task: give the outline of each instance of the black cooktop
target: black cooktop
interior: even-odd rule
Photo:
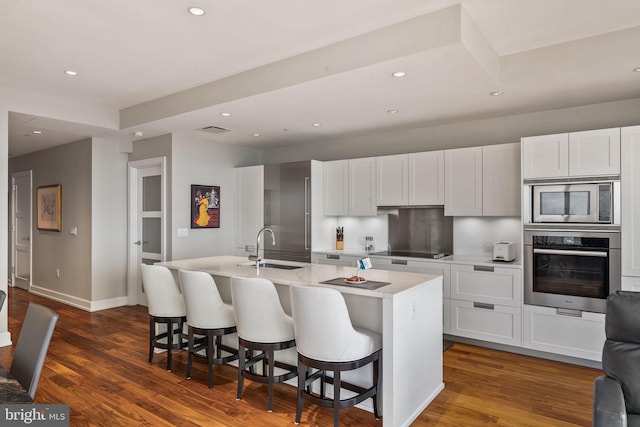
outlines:
[[[410,257],[415,258],[438,259],[443,258],[451,254],[441,253],[418,252],[412,251],[391,250],[389,251],[383,251],[371,253],[371,255],[390,256]]]

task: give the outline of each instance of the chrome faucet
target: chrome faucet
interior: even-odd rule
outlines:
[[[255,260],[256,262],[256,267],[259,268],[259,265],[262,260],[261,261],[259,250],[260,252],[260,237],[263,232],[268,232],[271,234],[272,240],[272,245],[276,245],[276,242],[274,233],[272,229],[268,227],[264,227],[258,231],[256,241],[256,253],[255,255],[251,255],[249,256],[249,260]]]

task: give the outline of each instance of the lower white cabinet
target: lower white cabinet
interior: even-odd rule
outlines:
[[[484,303],[450,299],[450,334],[458,336],[516,346],[522,346],[521,325],[521,308]]]
[[[312,253],[312,263],[317,264],[334,265],[341,266],[354,267],[354,270],[357,266],[357,261],[359,257],[352,255],[335,254],[327,253]]]
[[[597,361],[601,361],[602,350],[605,340],[605,315],[600,313],[580,312],[581,317],[572,316],[576,312],[547,307],[524,305],[523,319],[524,341],[523,346],[526,348]]]
[[[522,346],[522,272],[520,268],[509,268],[484,265],[451,264],[450,299],[450,334],[475,339],[516,346]]]

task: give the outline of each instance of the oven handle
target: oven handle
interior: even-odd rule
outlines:
[[[601,257],[605,258],[609,256],[607,252],[593,251],[587,251],[565,250],[541,249],[533,249],[533,253],[555,255],[567,255],[591,257]]]

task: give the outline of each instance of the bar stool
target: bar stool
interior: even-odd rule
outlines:
[[[183,298],[169,269],[163,266],[141,264],[142,282],[144,291],[147,298],[149,318],[149,363],[152,363],[154,348],[167,349],[167,361],[166,368],[170,372],[172,368],[172,350],[188,348],[188,340],[184,339],[183,328],[186,318],[186,310]],[[156,325],[166,325],[166,332],[156,333]],[[178,336],[178,342],[174,342],[174,335]]]
[[[231,277],[231,292],[236,322],[239,345],[238,351],[239,357],[237,400],[241,399],[245,377],[258,382],[268,384],[268,411],[272,413],[273,389],[274,383],[281,383],[297,376],[296,366],[290,363],[285,363],[287,358],[287,352],[282,350],[295,348],[295,343],[292,318],[283,311],[275,286],[271,281],[260,278],[249,278]],[[262,362],[262,374],[257,374],[254,370],[254,365],[258,362]],[[279,375],[275,374],[275,367],[286,370]],[[251,358],[246,360],[246,349],[250,350]],[[288,358],[295,364],[294,352]],[[254,357],[254,351],[260,352]]]
[[[378,404],[378,393],[381,388],[381,368],[380,363],[382,338],[380,334],[360,328],[353,327],[344,298],[340,292],[334,289],[308,286],[291,286],[290,291],[295,334],[298,354],[298,388],[295,424],[299,424],[303,408],[303,399],[324,407],[333,407],[334,417],[334,426],[339,426],[339,409],[354,406],[368,398],[372,398],[375,419],[379,419]],[[341,381],[341,374],[346,371],[352,371],[373,363],[372,385],[367,388]],[[325,397],[324,383],[333,383],[333,399]],[[341,388],[357,393],[355,396],[345,399],[340,398]],[[316,380],[320,380],[320,395],[314,394],[311,386]],[[317,369],[312,375],[310,369]],[[332,373],[331,378],[326,372]]]
[[[193,358],[208,362],[208,387],[213,388],[214,369],[216,364],[224,364],[238,359],[236,328],[233,308],[223,302],[213,277],[208,272],[180,270],[179,277],[185,303],[188,328],[188,358],[186,378],[191,379]],[[196,341],[195,335],[203,336],[203,340]],[[222,357],[222,350],[231,355]],[[202,350],[205,350],[205,355],[201,354]]]

